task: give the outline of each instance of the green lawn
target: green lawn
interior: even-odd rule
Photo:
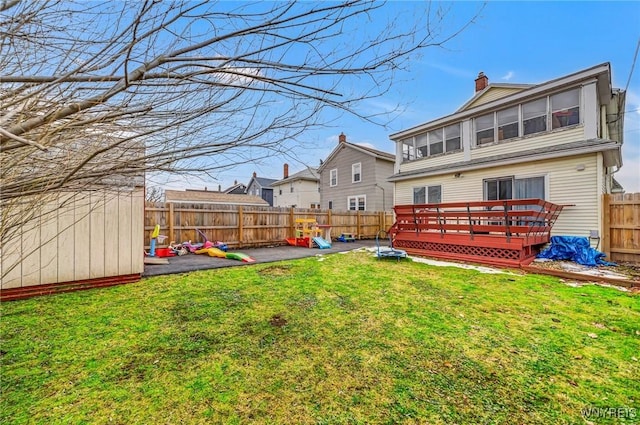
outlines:
[[[490,275],[454,268],[438,268],[407,261],[377,261],[370,253],[358,252],[292,261],[151,278],[135,284],[58,295],[2,304],[0,423],[139,424],[244,423],[297,424],[455,423],[460,424],[585,424],[582,408],[635,408],[625,411],[626,420],[589,418],[592,423],[638,423],[640,415],[640,298],[614,289],[595,286],[571,287],[554,278],[532,275]]]

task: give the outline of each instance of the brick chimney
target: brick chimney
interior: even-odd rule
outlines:
[[[345,143],[347,141],[346,136],[342,131],[341,134],[340,133],[338,140],[339,138],[339,143]]]
[[[257,176],[256,172],[254,170],[253,174],[253,178],[256,178]]]
[[[287,163],[286,162],[283,166],[283,178],[285,179],[289,177],[289,167]]]
[[[485,89],[488,85],[488,77],[482,72],[480,72],[478,76],[475,80],[475,92],[478,92]]]

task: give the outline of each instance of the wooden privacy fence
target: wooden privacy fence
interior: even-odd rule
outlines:
[[[605,252],[610,260],[616,262],[628,262],[640,264],[640,193],[634,193],[632,194],[622,194],[604,195],[603,206],[603,224],[604,230],[602,251]]]
[[[164,244],[174,241],[179,243],[189,241],[200,242],[201,238],[197,231],[202,231],[210,241],[222,241],[232,247],[253,247],[286,244],[285,238],[294,237],[295,220],[301,218],[313,218],[320,224],[328,224],[332,226],[331,231],[332,239],[343,233],[352,233],[363,239],[374,238],[379,230],[387,230],[393,223],[393,212],[345,211],[285,208],[248,206],[174,203],[147,203],[145,207],[144,232],[144,243],[147,248],[150,242],[150,233],[156,225],[160,224],[160,234],[168,237]]]

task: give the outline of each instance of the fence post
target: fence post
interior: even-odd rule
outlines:
[[[170,202],[169,205],[168,219],[169,223],[168,222],[169,228],[169,242],[176,241],[174,234],[174,206],[173,202]]]
[[[327,220],[327,224],[330,226],[332,226],[332,211],[330,208],[328,211]]]
[[[602,208],[603,206],[603,215],[602,213],[603,220],[602,227],[603,225],[602,244],[602,250],[606,255],[608,260],[611,261],[610,242],[611,233],[610,231],[611,227],[610,216],[610,194],[604,194],[603,197]]]
[[[361,219],[360,212],[358,209],[356,216],[356,233],[359,240],[361,237]]]
[[[289,237],[291,238],[296,237],[295,233],[294,212],[294,207],[290,207],[289,216]]]
[[[243,236],[243,208],[240,204],[238,207],[238,240],[239,246],[242,246]]]

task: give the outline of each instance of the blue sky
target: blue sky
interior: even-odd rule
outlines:
[[[217,180],[190,180],[189,187],[225,188],[237,181],[247,183],[254,171],[261,177],[282,178],[282,163],[289,162],[291,172],[299,171],[306,164],[315,166],[334,149],[340,132],[344,132],[350,142],[363,143],[391,153],[395,149],[388,134],[452,113],[474,94],[474,81],[479,71],[483,71],[491,82],[502,82],[536,84],[605,62],[611,62],[614,88],[623,88],[627,85],[640,35],[640,2],[488,2],[476,22],[444,48],[433,47],[416,56],[407,71],[398,75],[392,91],[383,97],[360,105],[361,110],[367,112],[385,112],[400,104],[404,111],[385,127],[371,124],[349,115],[331,118],[330,126],[308,132],[307,142],[316,147],[299,154],[300,162],[274,157],[267,161],[237,167],[220,175]],[[639,57],[627,90],[623,168],[615,175],[627,192],[640,192],[640,61]],[[477,2],[453,2],[447,18],[450,24],[459,23],[473,15],[482,5]],[[402,10],[411,8],[411,2],[391,2],[386,7]],[[168,187],[185,187],[184,180]]]

